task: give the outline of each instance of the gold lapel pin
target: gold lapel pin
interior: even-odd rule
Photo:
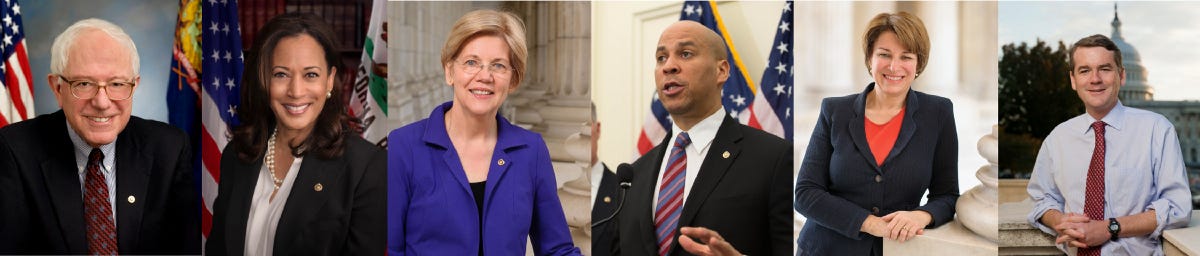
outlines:
[[[497,161],[498,165],[502,166],[506,164],[504,163],[506,163],[504,159],[500,159]]]
[[[730,153],[729,151],[725,151],[722,153],[722,157],[727,159],[728,158],[730,157]]]
[[[127,198],[128,203],[132,204],[135,203],[136,199],[135,196],[131,195]]]
[[[318,192],[319,192],[323,190],[323,185],[320,183],[318,183],[314,185],[313,189]]]
[[[604,202],[607,203],[611,203],[611,197],[607,196],[606,195],[603,199]]]

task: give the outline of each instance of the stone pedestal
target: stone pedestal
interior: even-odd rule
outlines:
[[[1169,256],[1184,255],[1191,255],[1193,256],[1200,255],[1200,210],[1196,210],[1192,212],[1191,217],[1188,227],[1179,229],[1167,230],[1163,232],[1163,250],[1164,254]]]
[[[1054,237],[1041,231],[1028,223],[1027,216],[1033,207],[1032,201],[1026,200],[1018,202],[1002,204],[999,209],[999,255],[1063,255],[1064,253],[1057,248],[1054,243]]]
[[[981,185],[975,187],[969,190],[959,198],[956,205],[957,221],[970,230],[992,241],[996,241],[998,236],[996,209],[997,211],[998,180],[997,176],[998,170],[997,164],[998,160],[998,126],[994,125],[991,134],[985,136],[980,139],[977,145],[979,154],[989,161],[989,165],[980,167],[975,176],[981,181]]]
[[[903,243],[885,238],[883,244],[884,248],[883,255],[959,255],[963,256],[976,255],[997,255],[997,248],[996,243],[965,228],[960,222],[956,220],[935,229],[926,229],[924,235],[917,236],[910,240]]]

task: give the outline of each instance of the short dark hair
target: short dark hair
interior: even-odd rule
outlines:
[[[270,107],[269,82],[274,50],[281,39],[304,35],[310,36],[323,48],[325,60],[330,71],[336,68],[345,72],[333,38],[334,34],[332,28],[317,15],[309,13],[288,13],[271,18],[259,31],[249,52],[240,93],[241,98],[238,114],[241,123],[233,131],[232,147],[237,150],[239,159],[248,162],[254,162],[263,156],[268,138],[277,124],[277,118]],[[351,132],[349,123],[355,121],[344,109],[340,79],[334,77],[334,85],[329,98],[315,121],[314,128],[307,138],[296,145],[288,145],[292,150],[294,156],[299,157],[312,153],[320,158],[329,159],[341,156],[345,148],[345,133]]]
[[[927,65],[930,53],[930,40],[926,29],[921,19],[915,15],[903,11],[896,13],[880,13],[870,20],[863,36],[863,45],[864,63],[869,71],[876,41],[884,32],[894,32],[903,46],[913,53],[917,55],[917,66],[916,73],[920,76]]]
[[[1124,70],[1121,51],[1114,41],[1103,35],[1099,34],[1095,34],[1090,36],[1083,38],[1076,42],[1070,47],[1069,52],[1068,62],[1070,69],[1070,73],[1073,73],[1075,68],[1074,54],[1077,48],[1084,47],[1102,47],[1107,50],[1113,52],[1114,60],[1119,70]]]

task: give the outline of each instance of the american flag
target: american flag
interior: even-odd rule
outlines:
[[[359,120],[363,129],[362,138],[386,148],[386,137],[390,129],[383,124],[387,114],[387,88],[386,73],[380,74],[373,72],[376,64],[387,65],[387,45],[383,25],[386,14],[383,0],[374,0],[363,52],[360,65],[357,71],[348,108],[349,114]]]
[[[4,58],[0,65],[0,81],[0,121],[0,127],[17,122],[32,118],[34,114],[32,79],[25,43],[25,34],[22,30],[23,26],[20,7],[17,0],[6,0],[0,10],[0,18],[3,23],[2,34],[2,41],[0,41],[0,57]]]
[[[788,1],[784,6],[773,43],[767,65],[760,80],[763,89],[757,90],[755,100],[752,104],[751,109],[762,129],[776,135],[785,134],[781,136],[789,141],[794,141],[793,132],[793,85],[794,81],[792,64],[793,60],[792,44],[793,40],[792,28],[793,24],[792,2]]]
[[[201,36],[204,54],[202,64],[204,71],[201,76],[202,93],[201,97],[202,127],[202,161],[203,171],[202,178],[204,209],[202,215],[203,233],[206,238],[211,228],[211,221],[213,202],[217,195],[217,188],[220,178],[220,167],[221,151],[230,140],[230,128],[238,125],[237,112],[237,105],[240,101],[239,92],[244,65],[241,35],[236,0],[207,0],[202,7],[204,29]]]
[[[727,33],[719,12],[714,1],[685,1],[681,12],[680,20],[690,20],[699,22],[723,37],[728,47],[728,59],[730,63],[730,75],[723,88],[722,97],[722,103],[727,113],[741,123],[755,128],[762,129],[783,138],[789,138],[791,122],[787,122],[786,126],[781,125],[775,114],[765,112],[777,112],[768,107],[751,107],[761,100],[755,95],[762,95],[761,91],[750,78],[732,41]],[[647,116],[637,142],[637,154],[641,155],[650,150],[665,137],[671,126],[668,114],[655,94],[651,103],[651,114]],[[785,103],[788,109],[792,104],[789,96],[788,100],[781,102],[777,99],[782,107]],[[787,41],[791,41],[789,33]],[[786,61],[790,63],[790,57]]]

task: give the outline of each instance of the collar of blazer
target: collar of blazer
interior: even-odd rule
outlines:
[[[882,170],[876,161],[868,145],[865,132],[865,123],[861,121],[865,116],[865,108],[866,98],[870,91],[874,89],[876,83],[871,83],[865,88],[863,92],[858,94],[854,103],[854,116],[849,122],[849,132],[859,153],[869,165],[873,167],[876,174],[883,175]],[[910,88],[905,99],[905,114],[904,118],[909,119],[902,123],[901,129],[893,147],[884,161],[886,165],[907,146],[919,124],[911,120],[916,120],[920,114],[919,93]]]
[[[501,183],[510,166],[523,163],[510,163],[515,159],[509,155],[515,151],[528,147],[526,135],[521,133],[525,130],[510,123],[503,117],[498,114],[496,115],[497,133],[496,144],[493,154],[495,159],[491,160],[484,195],[493,195],[496,186]],[[447,132],[445,125],[445,113],[452,105],[454,101],[448,101],[434,109],[425,123],[425,130],[421,138],[427,145],[443,150],[442,158],[446,165],[452,168],[458,167],[459,169],[450,170],[463,192],[469,195],[473,193],[460,161]],[[492,197],[487,197],[484,202],[486,206]],[[503,164],[499,164],[499,160],[508,161]],[[534,167],[537,163],[530,163],[529,167]]]
[[[115,200],[118,228],[118,247],[123,248],[137,248],[145,204],[129,203],[121,203],[120,199],[130,196],[137,198],[145,198],[150,176],[149,161],[154,161],[141,148],[145,138],[134,136],[139,128],[140,118],[131,116],[126,128],[118,135],[115,162],[116,176]],[[51,188],[50,195],[56,210],[59,227],[67,242],[67,248],[71,251],[87,251],[86,228],[83,216],[83,195],[81,189],[68,189],[81,187],[73,156],[68,153],[50,155],[41,165],[47,187]],[[44,128],[55,134],[48,142],[56,152],[71,152],[74,147],[70,142],[64,114],[60,110],[48,116]]]

